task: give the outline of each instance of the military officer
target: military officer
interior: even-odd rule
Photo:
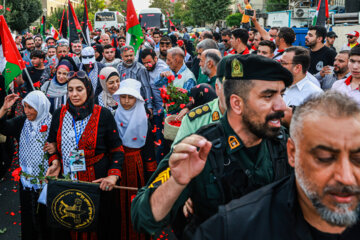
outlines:
[[[188,198],[192,199],[194,212],[190,224],[184,229],[183,238],[190,238],[196,227],[201,223],[216,213],[218,206],[290,174],[291,170],[287,162],[286,146],[287,136],[281,127],[280,120],[283,116],[286,106],[282,98],[285,88],[292,84],[292,75],[276,61],[255,55],[233,55],[222,59],[218,68],[217,77],[223,80],[224,95],[228,112],[217,122],[203,127],[195,134],[185,138],[173,147],[172,151],[163,159],[147,185],[141,189],[133,200],[131,212],[133,224],[136,230],[152,234],[173,222],[179,210]],[[262,71],[258,71],[258,66],[262,66]]]

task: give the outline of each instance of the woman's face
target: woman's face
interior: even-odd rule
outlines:
[[[24,111],[26,116],[29,121],[34,121],[36,118],[38,113],[37,112],[34,108],[25,102],[24,103]]]
[[[109,78],[106,83],[106,86],[110,94],[112,95],[119,89],[120,83],[120,78],[117,76],[113,76]]]
[[[68,75],[69,71],[68,71],[64,68],[61,67],[60,69],[59,67],[56,73],[57,81],[62,84],[67,82],[68,80]]]
[[[68,95],[71,102],[74,106],[78,107],[83,105],[87,99],[87,92],[85,86],[82,81],[81,81],[77,79],[72,79],[68,84]]]
[[[122,107],[126,110],[128,110],[132,108],[135,104],[137,99],[133,96],[129,95],[120,95],[120,103]]]

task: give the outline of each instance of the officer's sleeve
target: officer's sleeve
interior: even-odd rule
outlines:
[[[228,239],[225,232],[226,226],[226,218],[219,212],[200,225],[200,227],[198,227],[196,232],[193,238],[195,240],[204,240],[202,239],[211,240],[209,239],[217,240],[221,239],[222,240]]]
[[[154,191],[162,184],[167,181],[171,174],[168,163],[168,160],[171,154],[171,151],[160,163],[157,169],[150,179],[146,186],[140,189],[135,197],[132,202],[131,207],[131,217],[132,223],[136,231],[142,232],[146,232],[152,235],[161,230],[168,225],[175,219],[178,209],[183,206],[189,195],[189,186],[182,192],[169,213],[164,219],[158,222],[154,218],[151,208],[150,203],[150,198]]]

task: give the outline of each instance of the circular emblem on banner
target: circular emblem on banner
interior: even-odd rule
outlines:
[[[74,230],[79,230],[83,229],[87,227],[94,221],[95,213],[95,206],[92,200],[87,194],[82,191],[75,189],[71,189],[62,192],[55,197],[52,203],[51,207],[51,211],[53,215],[55,220],[60,224],[65,227]]]

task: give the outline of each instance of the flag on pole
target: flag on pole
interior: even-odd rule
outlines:
[[[90,36],[90,31],[92,31],[92,28],[90,20],[89,22],[88,14],[87,1],[85,0],[84,3],[83,23],[82,27],[82,31],[84,35],[84,38],[87,43],[88,47],[89,46],[91,45]]]
[[[64,7],[63,11],[60,27],[59,32],[61,36],[61,37],[66,38],[67,38],[67,14],[65,9]]]
[[[319,1],[316,13],[313,19],[313,21],[312,25],[315,26],[325,26],[326,24],[326,19],[329,18],[328,1],[329,0],[319,0]]]
[[[78,33],[81,32],[81,26],[78,21],[78,19],[76,15],[73,7],[70,0],[68,0],[68,7],[69,5],[68,14],[68,36],[69,42],[73,42],[75,40],[79,40]]]
[[[127,5],[127,13],[126,22],[127,20],[126,27],[126,44],[135,48],[135,54],[140,46],[144,40],[144,38],[140,24],[133,4],[132,0],[128,0]]]
[[[169,18],[169,21],[170,27],[173,26],[175,27],[175,31],[178,31],[175,26]]]
[[[23,60],[20,55],[9,29],[7,24],[3,15],[1,15],[0,18],[0,71],[5,79],[5,88],[7,92],[11,83],[17,76],[21,74],[23,69],[25,69],[25,64]]]
[[[42,16],[41,25],[40,34],[42,35],[43,39],[45,39],[46,33],[46,18],[44,15]]]
[[[57,29],[51,24],[51,34],[55,40],[59,40],[59,35],[60,35]]]

